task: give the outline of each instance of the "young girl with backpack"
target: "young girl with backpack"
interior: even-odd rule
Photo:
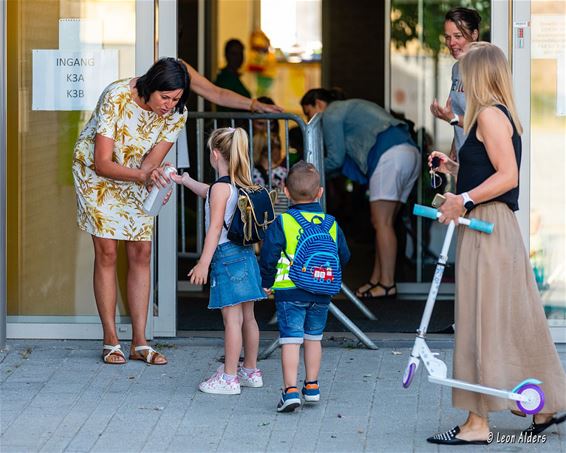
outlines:
[[[254,302],[267,297],[262,288],[258,264],[252,246],[242,246],[230,241],[227,236],[227,229],[237,208],[238,190],[236,186],[250,189],[255,187],[250,178],[250,163],[248,155],[248,140],[245,131],[240,128],[222,128],[214,131],[208,141],[211,165],[216,171],[219,178],[211,185],[197,181],[184,172],[182,176],[173,175],[172,179],[178,184],[182,184],[199,196],[206,199],[205,206],[206,235],[202,254],[198,262],[188,275],[192,284],[201,285],[206,284],[210,266],[210,292],[209,309],[221,309],[225,330],[225,362],[211,377],[200,384],[199,389],[205,393],[228,394],[240,394],[240,386],[261,387],[263,383],[261,372],[256,366],[259,343],[259,330],[254,314]],[[245,360],[241,367],[237,365],[243,343]]]

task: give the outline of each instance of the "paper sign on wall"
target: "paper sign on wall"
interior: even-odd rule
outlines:
[[[101,93],[106,86],[118,78],[118,50],[106,50],[82,52],[51,50],[33,50],[33,93],[32,110],[93,110]]]
[[[112,82],[118,79],[118,49],[102,49],[102,26],[95,21],[72,19],[60,19],[59,49],[33,50],[33,57],[32,110],[66,111],[77,110],[81,111],[94,109],[101,92]]]

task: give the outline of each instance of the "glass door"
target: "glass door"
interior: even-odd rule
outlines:
[[[430,106],[435,98],[443,106],[450,93],[452,67],[455,63],[444,43],[444,16],[450,9],[460,6],[476,9],[481,16],[480,33],[483,39],[489,39],[491,28],[491,0],[452,1],[440,0],[389,0],[389,44],[388,49],[389,70],[386,75],[386,108],[413,123],[417,141],[422,154],[422,172],[408,204],[409,208],[415,203],[430,206],[435,193],[442,193],[453,188],[454,180],[444,178],[441,186],[433,189],[427,165],[427,154],[435,149],[450,153],[453,137],[453,127],[446,122],[435,118],[430,111]],[[403,227],[407,232],[404,236],[405,247],[404,266],[397,269],[398,281],[401,281],[400,293],[425,296],[429,289],[437,258],[444,239],[445,227],[433,221],[414,216],[407,210],[403,217]],[[450,265],[445,271],[440,293],[444,298],[452,298],[454,291],[454,267]],[[449,264],[453,264],[456,240],[454,238],[449,255]]]
[[[530,256],[544,307],[555,342],[566,342],[566,136],[566,4],[562,1],[532,1],[530,15],[530,58],[524,64],[530,66],[530,98],[524,101],[530,103],[530,192]]]
[[[6,3],[7,51],[7,176],[5,192],[7,199],[7,336],[13,338],[101,338],[102,333],[94,299],[92,285],[93,249],[90,236],[80,231],[76,224],[75,199],[71,170],[74,142],[88,118],[102,89],[116,79],[130,77],[146,70],[154,60],[154,2],[129,0],[63,0],[46,2],[42,0],[12,0]],[[122,252],[119,259],[119,283],[118,326],[120,337],[125,339],[131,335],[128,314],[124,301],[126,263]]]
[[[555,342],[566,343],[566,216],[564,210],[566,203],[566,96],[565,92],[566,80],[565,64],[566,46],[566,4],[561,0],[549,1],[535,0],[529,1],[509,0],[493,2],[493,42],[504,50],[512,66],[514,89],[517,106],[524,129],[522,140],[523,150],[520,179],[521,192],[519,202],[521,208],[517,214],[526,247],[530,254],[531,263],[551,332]]]

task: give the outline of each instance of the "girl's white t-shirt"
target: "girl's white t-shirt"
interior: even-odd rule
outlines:
[[[230,195],[227,201],[226,208],[224,216],[224,223],[229,227],[234,213],[236,208],[237,200],[238,196],[238,192],[233,184],[230,184]],[[206,232],[207,234],[209,229],[210,223],[210,202],[209,198],[210,194],[209,190],[205,203],[205,226]],[[219,245],[230,241],[227,237],[227,229],[223,227],[221,233],[218,244]]]

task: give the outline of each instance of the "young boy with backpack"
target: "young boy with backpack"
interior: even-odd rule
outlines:
[[[268,228],[261,251],[260,270],[264,289],[274,291],[280,336],[281,356],[284,386],[277,412],[291,412],[302,404],[297,384],[297,378],[300,355],[300,345],[304,343],[305,378],[302,393],[305,402],[316,402],[320,400],[318,377],[322,355],[321,341],[327,318],[331,296],[339,292],[341,285],[341,266],[349,262],[350,254],[343,233],[333,217],[324,213],[318,201],[322,197],[323,189],[320,185],[320,174],[313,165],[300,161],[290,169],[284,190],[291,203],[289,210],[279,216]]]

